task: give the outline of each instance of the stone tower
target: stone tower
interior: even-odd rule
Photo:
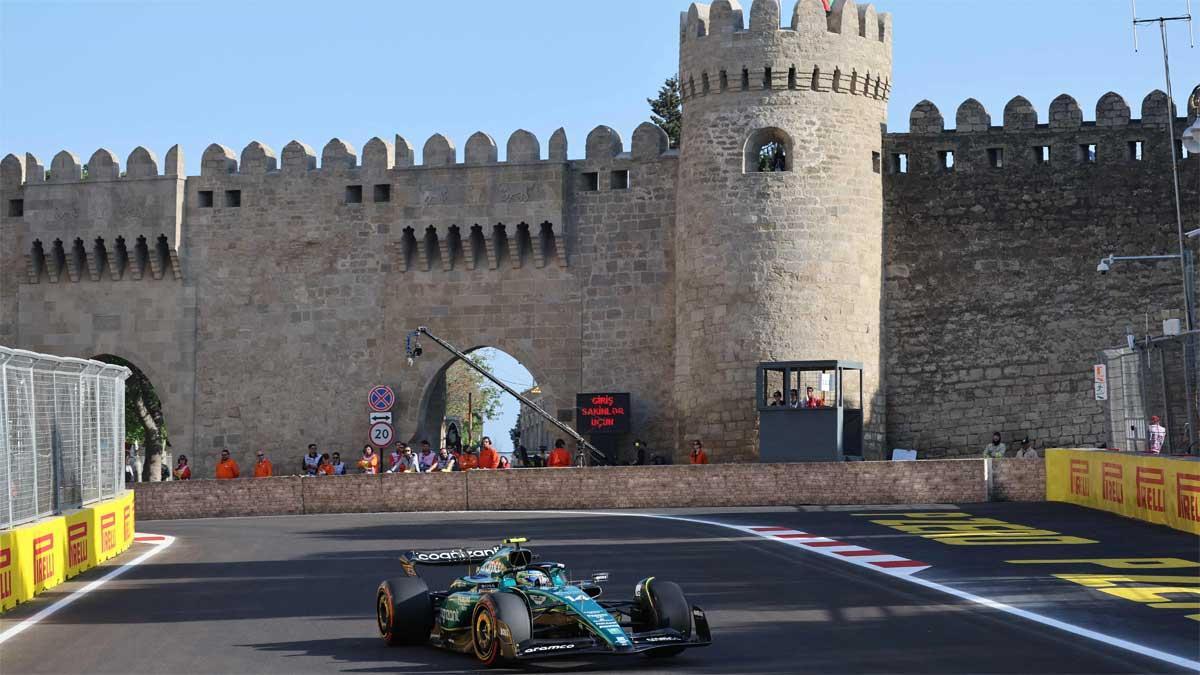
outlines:
[[[884,427],[881,321],[882,231],[881,130],[890,89],[892,32],[890,15],[843,0],[827,13],[821,0],[798,0],[788,27],[782,27],[779,0],[753,0],[747,27],[737,0],[718,0],[710,5],[693,4],[681,18],[679,75],[684,96],[675,239],[676,289],[676,357],[675,384],[680,448],[691,438],[702,438],[716,461],[756,458],[758,441],[754,367],[762,360],[843,359],[863,362],[867,454],[879,451]],[[784,149],[768,159],[778,170],[759,171],[761,150]]]

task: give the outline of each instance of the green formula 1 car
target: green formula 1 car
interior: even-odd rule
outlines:
[[[570,581],[564,564],[553,562],[534,562],[536,555],[521,545],[526,539],[509,539],[494,548],[411,551],[400,559],[405,575],[384,581],[378,588],[376,608],[379,630],[387,645],[425,644],[474,655],[489,667],[502,662],[588,654],[672,656],[690,647],[710,645],[711,637],[704,611],[688,604],[678,584],[650,577],[636,583],[633,600],[618,601],[598,600],[607,574],[596,574],[587,582]],[[469,574],[454,579],[447,591],[432,591],[416,571],[418,565],[467,566]]]

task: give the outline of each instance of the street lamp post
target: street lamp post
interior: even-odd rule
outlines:
[[[1188,12],[1184,15],[1141,19],[1137,17],[1136,0],[1131,0],[1133,15],[1134,37],[1134,48],[1137,49],[1137,27],[1154,23],[1159,25],[1162,48],[1168,111],[1168,123],[1167,127],[1168,143],[1171,152],[1174,198],[1177,226],[1178,246],[1181,269],[1181,278],[1185,286],[1185,294],[1189,275],[1184,254],[1186,250],[1182,214],[1178,169],[1178,162],[1174,132],[1175,114],[1173,92],[1170,71],[1167,26],[1169,22],[1182,21],[1187,22],[1191,39],[1191,0],[1187,2]],[[1194,318],[1190,305],[1185,312],[1186,329],[1190,332],[1194,329]]]

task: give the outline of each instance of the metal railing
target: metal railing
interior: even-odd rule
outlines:
[[[125,380],[131,373],[124,367],[88,360],[55,356],[0,347],[0,491],[0,530],[118,495],[124,488],[123,454],[125,429]]]
[[[1197,439],[1200,434],[1200,401],[1195,400],[1200,373],[1195,356],[1198,331],[1175,336],[1164,336],[1135,341],[1133,345],[1105,350],[1100,353],[1100,362],[1107,366],[1107,402],[1108,446],[1130,451],[1146,451],[1149,447],[1149,425],[1152,416],[1159,416],[1159,424],[1167,429],[1163,452],[1171,454],[1200,454]]]

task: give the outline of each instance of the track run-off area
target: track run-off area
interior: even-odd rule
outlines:
[[[634,658],[549,661],[523,665],[530,672],[799,673],[1171,673],[1200,671],[1200,547],[1196,536],[1063,503],[993,503],[964,505],[780,508],[631,512],[493,512],[349,514],[138,522],[138,530],[165,538],[144,538],[127,553],[0,617],[0,672],[7,673],[461,673],[481,670],[472,657],[422,647],[387,648],[377,636],[373,602],[379,581],[400,574],[397,556],[411,549],[497,544],[504,537],[523,536],[543,559],[564,562],[577,579],[596,571],[610,572],[605,597],[629,597],[638,579],[651,575],[680,583],[690,602],[707,611],[715,643],[668,660]],[[455,569],[421,568],[432,588],[445,588]],[[980,536],[978,531],[1007,529],[1022,537]]]

